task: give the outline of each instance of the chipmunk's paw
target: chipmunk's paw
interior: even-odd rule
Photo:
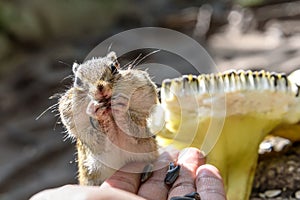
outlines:
[[[129,97],[126,95],[121,93],[121,94],[114,95],[111,100],[111,107],[113,112],[120,113],[126,113],[128,111],[129,107]]]

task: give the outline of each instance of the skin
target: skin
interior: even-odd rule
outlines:
[[[179,152],[175,150],[169,150],[161,154],[154,165],[160,169],[154,172],[152,176],[143,184],[140,183],[140,174],[136,173],[128,173],[126,169],[131,168],[142,169],[145,165],[142,163],[131,163],[126,165],[103,183],[100,187],[90,186],[68,185],[43,191],[33,196],[30,200],[39,200],[54,199],[59,200],[65,199],[88,200],[118,199],[147,200],[169,199],[175,196],[182,196],[188,193],[196,191],[200,194],[202,200],[225,200],[226,198],[222,179],[218,170],[212,165],[205,164],[205,159],[202,153],[197,148],[188,148]],[[180,175],[173,185],[171,187],[164,185],[164,179],[167,168],[166,163],[171,161],[176,162],[181,165]]]

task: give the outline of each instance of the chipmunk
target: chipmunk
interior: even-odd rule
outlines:
[[[82,185],[100,185],[107,178],[111,176],[114,172],[127,163],[133,161],[142,161],[151,162],[157,158],[158,152],[156,141],[148,126],[148,121],[150,113],[150,109],[158,103],[158,99],[155,85],[151,80],[147,72],[135,69],[121,69],[120,65],[114,52],[110,52],[104,57],[94,58],[81,64],[73,63],[74,85],[61,96],[59,100],[59,111],[62,122],[66,128],[69,136],[76,139],[76,144],[78,156],[79,183]]]

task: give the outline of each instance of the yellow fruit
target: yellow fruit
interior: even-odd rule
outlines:
[[[224,180],[227,193],[228,200],[243,200],[248,199],[251,191],[253,179],[257,163],[259,145],[266,135],[270,134],[272,131],[278,135],[295,140],[300,140],[300,124],[296,125],[300,120],[300,106],[299,89],[294,78],[290,80],[283,74],[262,71],[258,72],[246,71],[229,71],[224,73],[194,76],[190,75],[170,80],[164,80],[161,92],[161,105],[164,110],[165,122],[165,126],[158,134],[158,141],[161,146],[173,145],[180,149],[191,146],[196,147],[205,152],[208,162],[216,166],[220,171]]]

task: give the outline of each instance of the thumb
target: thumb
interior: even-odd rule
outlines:
[[[217,168],[211,165],[207,164],[201,166],[197,169],[196,176],[196,185],[197,191],[200,195],[201,196],[201,200],[212,200],[210,199],[219,200],[226,200],[226,196],[224,188],[223,181],[219,172]]]
[[[136,194],[138,190],[140,184],[140,180],[141,172],[142,172],[145,165],[146,164],[141,162],[137,162],[135,163],[130,163],[126,165],[116,172],[101,185],[100,188],[116,188],[132,193]]]

